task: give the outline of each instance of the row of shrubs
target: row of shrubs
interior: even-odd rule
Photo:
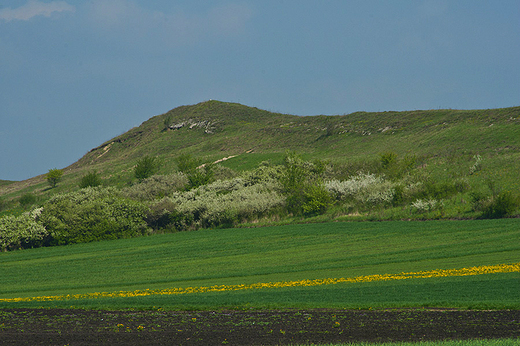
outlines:
[[[189,167],[182,172],[166,175],[156,175],[141,179],[139,183],[122,189],[99,186],[88,186],[78,191],[54,196],[40,207],[17,217],[9,216],[0,219],[0,250],[7,250],[88,242],[109,239],[127,238],[160,232],[181,231],[209,227],[226,227],[275,215],[282,217],[289,214],[307,216],[322,214],[334,204],[348,204],[359,210],[365,210],[376,207],[408,206],[416,212],[423,213],[442,207],[444,199],[469,190],[469,184],[463,179],[439,183],[418,175],[401,173],[410,170],[412,160],[408,159],[401,163],[393,156],[384,158],[393,178],[382,173],[370,173],[360,172],[341,180],[331,177],[331,166],[321,161],[308,162],[293,154],[287,154],[283,165],[260,164],[256,169],[228,179],[202,184],[194,178],[198,175],[206,179],[213,170],[210,166],[197,170],[192,162],[184,163]],[[490,196],[483,194],[472,193],[473,209],[485,217],[501,217],[513,213],[518,206],[518,199],[510,193],[502,193]]]
[[[145,219],[149,210],[143,203],[122,197],[120,192],[114,188],[90,187],[76,192],[54,196],[41,207],[17,217],[7,216],[0,219],[0,250],[10,250],[20,248],[60,245],[88,242],[109,239],[128,238],[146,234],[149,229]]]

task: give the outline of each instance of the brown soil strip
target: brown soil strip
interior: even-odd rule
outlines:
[[[494,310],[490,311],[435,309],[357,310],[343,310],[223,311],[117,311],[42,309],[0,309],[0,340],[2,345],[171,345],[281,345],[335,343],[360,341],[373,342],[515,338],[520,338],[520,310]]]

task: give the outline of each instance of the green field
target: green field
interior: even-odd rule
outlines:
[[[293,225],[257,228],[205,230],[84,244],[17,251],[0,254],[1,277],[0,299],[108,292],[233,285],[333,278],[350,278],[370,275],[437,270],[520,263],[520,229],[518,219],[494,220],[403,222],[346,222]],[[411,307],[433,306],[471,308],[520,308],[519,272],[467,276],[455,276],[323,285],[182,294],[155,294],[138,297],[125,297],[44,301],[0,302],[0,307],[33,307],[140,308],[190,309],[323,307],[346,308]]]

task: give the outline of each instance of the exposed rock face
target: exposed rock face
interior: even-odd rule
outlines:
[[[188,129],[198,128],[202,128],[206,134],[210,134],[214,133],[215,129],[214,123],[211,123],[211,122],[207,120],[199,121],[195,121],[191,119],[175,124],[169,126],[169,129],[174,130],[178,130],[188,125]]]
[[[185,124],[183,121],[182,123],[171,125],[169,127],[170,129],[175,130],[179,129],[185,126]]]

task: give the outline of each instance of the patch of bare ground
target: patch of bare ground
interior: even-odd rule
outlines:
[[[359,310],[304,310],[198,311],[127,311],[43,309],[2,309],[0,313],[0,339],[2,345],[162,345],[277,345],[335,343],[360,341],[374,342],[514,338],[520,337],[520,310],[491,310],[415,309]]]

